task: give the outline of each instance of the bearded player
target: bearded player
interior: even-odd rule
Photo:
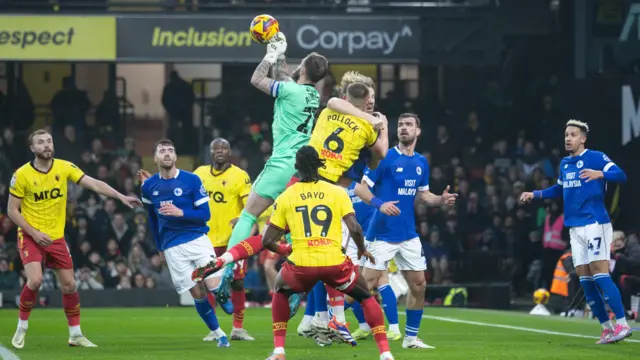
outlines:
[[[251,183],[249,175],[243,170],[231,164],[231,148],[228,141],[218,137],[210,143],[210,153],[213,165],[201,166],[193,172],[202,180],[204,187],[210,197],[209,206],[212,215],[207,224],[210,228],[208,236],[218,257],[226,251],[232,228],[230,224],[237,220],[251,190]],[[244,280],[247,269],[247,263],[243,260],[237,262],[234,267],[233,280],[231,284],[231,301],[220,305],[226,313],[233,313],[233,327],[230,335],[232,340],[243,340],[250,341],[254,340],[243,327],[246,297],[244,286]],[[202,340],[207,341],[213,341],[217,339],[217,335],[212,331]],[[214,288],[218,287],[220,278],[214,278]],[[210,301],[215,297],[211,296]]]
[[[363,274],[371,288],[376,286],[384,272],[388,270],[388,263],[393,259],[409,285],[409,295],[407,295],[405,336],[402,348],[433,348],[417,338],[423,312],[426,283],[424,275],[426,268],[426,261],[420,240],[415,230],[415,201],[417,196],[430,205],[453,205],[458,194],[448,194],[449,187],[439,196],[429,192],[429,168],[426,158],[415,152],[415,146],[421,131],[419,118],[416,114],[404,113],[398,118],[398,138],[399,144],[388,152],[385,158],[376,170],[367,170],[361,184],[356,185],[355,192],[364,202],[376,208],[367,231],[367,239],[371,241],[368,247],[377,262],[366,261]],[[370,191],[372,187],[375,195]]]
[[[108,197],[117,199],[130,208],[141,204],[138,199],[121,194],[105,183],[87,176],[75,165],[67,161],[53,158],[54,148],[52,136],[44,130],[37,130],[29,136],[30,149],[35,155],[34,160],[22,166],[14,173],[10,185],[10,195],[8,203],[8,215],[18,227],[18,245],[27,280],[20,295],[19,318],[17,329],[12,340],[12,345],[19,349],[24,347],[30,312],[37,302],[37,295],[42,283],[44,265],[54,270],[62,291],[62,302],[69,328],[69,345],[80,347],[97,347],[83,335],[80,326],[80,304],[75,282],[73,262],[64,237],[67,201],[67,182],[72,181],[86,188]]]
[[[325,160],[319,158],[317,151],[312,146],[304,146],[297,152],[295,166],[300,177],[299,181],[287,189],[276,201],[270,223],[265,230],[263,240],[264,246],[269,249],[277,249],[276,242],[288,226],[291,232],[293,251],[278,274],[272,304],[273,329],[274,333],[274,352],[267,360],[284,360],[287,323],[290,317],[288,298],[293,294],[308,292],[319,280],[348,294],[361,303],[375,338],[382,360],[393,360],[384,329],[384,319],[380,307],[370,293],[363,278],[359,276],[356,266],[342,253],[342,226],[346,225],[359,249],[359,254],[374,261],[364,247],[364,240],[361,227],[356,222],[352,205],[348,195],[344,189],[323,180],[318,170],[324,167]]]
[[[252,75],[251,84],[258,89],[276,98],[274,106],[273,138],[274,142],[272,154],[254,183],[250,194],[231,235],[228,247],[233,247],[249,237],[258,216],[265,211],[284,190],[287,184],[295,173],[294,164],[296,151],[302,146],[308,144],[318,108],[320,97],[314,85],[325,77],[328,71],[328,60],[320,54],[312,53],[305,57],[290,78],[286,73],[285,53],[287,46],[286,39],[282,33],[278,33],[267,47],[267,53]],[[232,265],[229,264],[225,269],[218,292],[218,300],[222,303],[227,301],[233,276]],[[296,311],[299,298],[295,297],[292,306],[292,312]],[[251,251],[251,255],[261,250],[261,245]],[[274,80],[267,76],[272,69],[274,74]]]

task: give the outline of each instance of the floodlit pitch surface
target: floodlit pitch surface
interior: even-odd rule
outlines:
[[[17,309],[0,309],[0,345],[0,358],[7,355],[7,349],[23,360],[56,360],[79,359],[102,360],[128,359],[169,360],[192,359],[266,359],[272,349],[270,309],[247,309],[244,325],[257,341],[251,342],[232,341],[231,349],[218,349],[215,343],[203,343],[202,338],[209,332],[192,308],[141,308],[99,309],[83,308],[81,317],[83,333],[100,347],[88,349],[67,347],[68,332],[63,310],[36,308],[31,316],[25,349],[15,351],[10,344],[17,320]],[[521,313],[462,309],[426,308],[419,337],[437,349],[402,349],[401,341],[391,343],[392,352],[397,360],[421,359],[582,359],[636,359],[640,353],[640,341],[632,340],[612,345],[594,345],[600,332],[599,324],[593,320],[552,317],[536,317]],[[287,359],[321,360],[334,359],[379,359],[373,339],[360,341],[356,348],[343,344],[320,348],[312,341],[298,336],[296,330],[301,318],[302,310],[290,323],[287,341]],[[229,334],[232,318],[218,310],[223,329]],[[404,315],[399,318],[403,330]],[[348,310],[349,320],[354,320]]]

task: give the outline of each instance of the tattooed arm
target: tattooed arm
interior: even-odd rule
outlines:
[[[293,81],[291,77],[287,74],[287,66],[286,62],[284,58],[281,59],[279,58],[273,68],[273,72],[274,78],[275,80],[280,81],[286,82],[289,81]]]
[[[268,77],[269,72],[271,68],[271,64],[268,60],[263,60],[257,67],[254,72],[251,78],[251,84],[256,88],[269,95],[274,95],[272,92],[273,88],[275,87],[276,81]]]

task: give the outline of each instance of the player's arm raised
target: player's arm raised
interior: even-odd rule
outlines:
[[[276,64],[278,57],[286,51],[286,42],[274,42],[267,44],[267,53],[255,70],[251,78],[251,83],[254,87],[271,96],[277,97],[278,91],[278,81],[275,80],[268,77],[270,69]]]
[[[279,55],[277,59],[275,64],[272,69],[273,71],[273,78],[277,81],[287,82],[291,82],[294,80],[290,76],[288,72],[288,67],[286,63],[285,56],[284,52]],[[286,36],[281,32],[279,32],[269,41],[274,43],[281,42],[285,43],[284,47],[286,50]]]
[[[367,204],[376,208],[386,215],[391,216],[398,216],[401,212],[399,208],[394,205],[400,201],[394,201],[384,202],[378,198],[371,192],[370,187],[374,187],[375,182],[371,180],[366,174],[361,183],[356,184],[356,186],[354,190],[356,195],[363,201]],[[369,172],[369,175],[372,175],[372,172]]]
[[[385,116],[379,113],[370,114],[364,111],[359,109],[350,103],[346,100],[334,97],[327,102],[327,108],[336,112],[347,115],[361,118],[369,122],[373,126],[377,129],[381,129],[384,125],[382,117],[386,120]]]
[[[79,180],[78,184],[86,188],[102,195],[117,199],[130,208],[133,208],[141,205],[140,200],[134,197],[125,196],[114,189],[106,183],[102,181],[98,180],[86,175],[85,175]]]
[[[382,160],[385,158],[389,148],[389,144],[388,125],[387,118],[383,115],[379,113],[375,113],[378,114],[383,121],[383,124],[379,131],[378,137],[374,143],[370,148],[372,156],[368,163],[368,167],[373,170],[377,168]]]

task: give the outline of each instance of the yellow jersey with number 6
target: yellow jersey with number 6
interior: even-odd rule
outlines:
[[[332,266],[342,264],[346,257],[342,250],[342,219],[355,213],[349,196],[345,189],[325,181],[320,181],[311,183],[299,182],[286,189],[277,199],[273,206],[274,210],[270,219],[270,225],[282,230],[289,226],[293,252],[287,259],[297,266],[305,267]]]
[[[326,160],[325,168],[319,168],[319,174],[326,179],[335,182],[349,169],[358,158],[361,150],[365,147],[369,147],[373,145],[377,139],[378,135],[370,123],[363,119],[338,113],[329,109],[324,109],[319,116],[317,122],[310,139],[309,145],[315,148],[321,158]]]

